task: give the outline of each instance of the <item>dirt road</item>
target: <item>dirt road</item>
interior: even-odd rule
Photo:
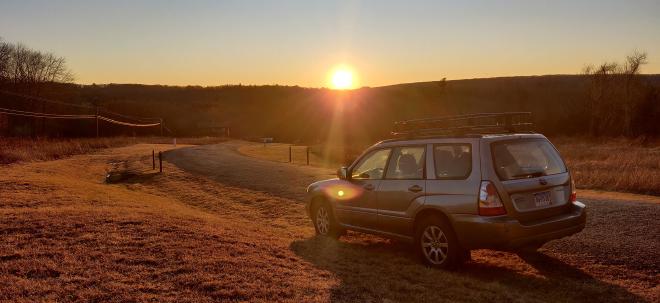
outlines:
[[[173,150],[167,153],[165,159],[186,170],[207,176],[224,184],[261,191],[284,198],[303,200],[306,186],[313,182],[334,177],[335,171],[328,169],[269,161],[247,157],[237,152],[238,147],[249,143],[238,141],[231,141],[223,144],[205,145]]]
[[[525,257],[526,264],[517,264],[509,255],[485,250],[473,253],[476,264],[469,266],[468,271],[478,271],[481,261],[512,267],[531,266],[541,275],[556,275],[557,280],[568,276],[593,282],[607,281],[633,291],[654,294],[652,298],[658,298],[660,277],[660,204],[648,199],[629,200],[635,196],[617,195],[616,200],[608,199],[606,194],[599,194],[594,198],[584,197],[580,199],[588,206],[589,214],[587,227],[579,234],[549,243],[541,250],[544,254]],[[223,144],[200,146],[174,150],[167,154],[166,160],[186,170],[206,176],[221,183],[264,192],[287,199],[302,201],[305,186],[314,181],[331,177],[335,174],[332,170],[281,163],[247,157],[237,152],[239,146],[250,143],[231,141]]]

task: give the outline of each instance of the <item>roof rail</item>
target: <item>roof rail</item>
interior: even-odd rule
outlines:
[[[394,124],[393,136],[424,136],[443,135],[494,134],[524,132],[532,132],[531,112],[504,112],[500,113],[480,113],[432,118],[397,121]]]

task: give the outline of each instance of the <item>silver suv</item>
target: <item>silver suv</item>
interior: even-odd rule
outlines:
[[[535,250],[548,241],[575,234],[584,228],[586,220],[585,205],[576,200],[575,188],[570,173],[556,149],[544,135],[515,131],[517,126],[529,124],[514,122],[521,113],[474,115],[427,120],[398,121],[400,138],[380,142],[367,149],[351,166],[338,169],[338,178],[316,182],[308,187],[307,210],[319,235],[337,238],[347,230],[370,233],[411,242],[423,261],[433,267],[446,268],[454,266],[469,258],[471,249],[487,248],[506,250]],[[484,124],[474,123],[485,119],[492,122]]]

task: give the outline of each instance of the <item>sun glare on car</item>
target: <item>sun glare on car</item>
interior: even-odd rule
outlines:
[[[332,72],[331,77],[331,85],[333,89],[340,89],[340,90],[353,88],[355,80],[354,78],[354,74],[349,68],[341,67],[343,68],[338,68]]]

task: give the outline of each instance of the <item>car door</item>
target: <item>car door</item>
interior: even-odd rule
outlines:
[[[377,190],[378,218],[378,223],[379,229],[386,232],[404,235],[408,235],[412,227],[412,214],[414,209],[424,203],[426,184],[425,176],[427,159],[426,158],[426,145],[416,145],[414,146],[403,146],[393,148],[387,167],[385,175]]]
[[[341,218],[342,223],[354,226],[372,229],[376,227],[377,223],[377,217],[376,190],[379,186],[384,173],[387,162],[391,153],[391,149],[387,148],[371,150],[357,161],[350,171],[351,175],[350,181],[360,189],[358,194],[353,198],[338,202],[336,208]]]
[[[479,189],[481,178],[478,153],[472,152],[478,149],[478,141],[474,138],[454,139],[434,143],[429,150],[431,163],[428,167],[427,182],[425,205],[438,207],[447,213],[460,214],[476,214]]]

